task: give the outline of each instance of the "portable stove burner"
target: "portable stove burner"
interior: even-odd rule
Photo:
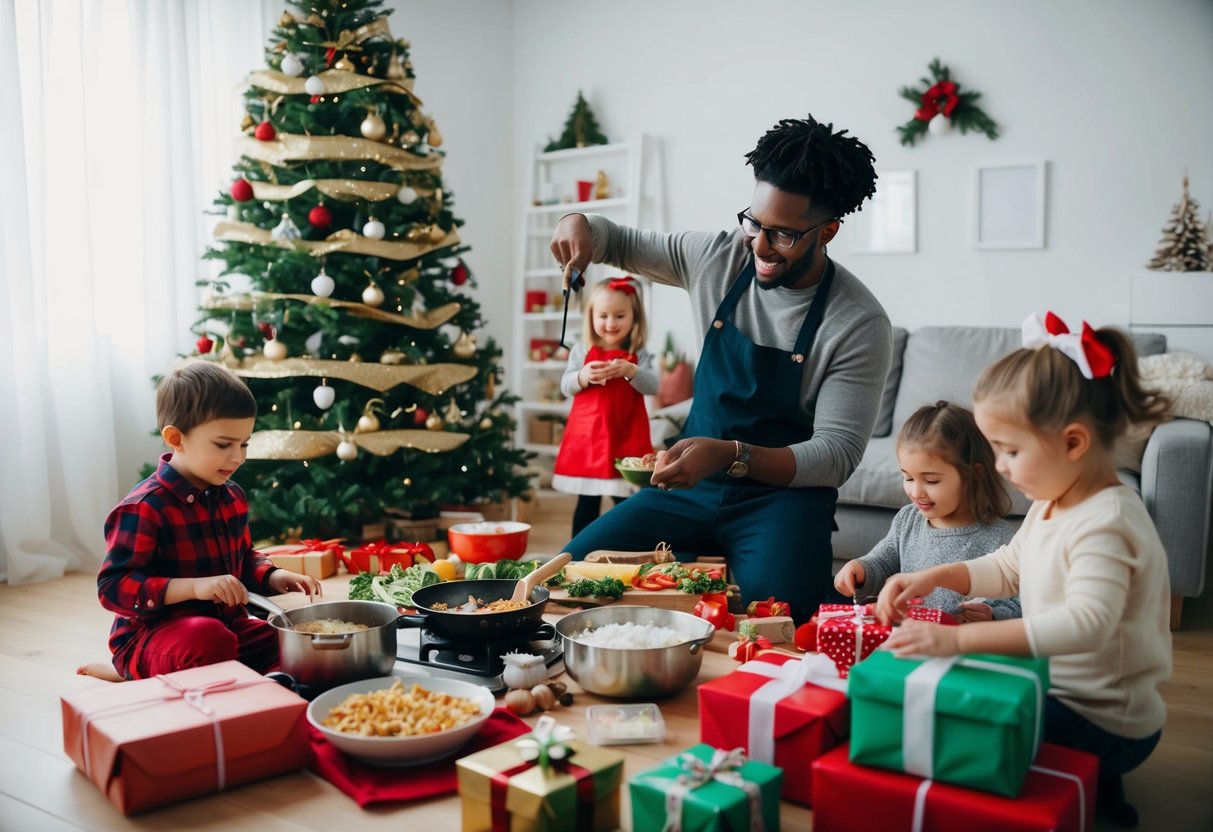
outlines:
[[[542,656],[552,676],[563,670],[563,648],[561,639],[552,624],[544,622],[529,634],[498,641],[459,641],[443,638],[427,628],[417,629],[403,628],[398,632],[397,672],[459,679],[483,685],[495,693],[507,690],[502,675],[504,668],[503,655],[513,652],[528,653]]]

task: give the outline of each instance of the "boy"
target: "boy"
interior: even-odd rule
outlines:
[[[244,461],[255,421],[256,403],[245,383],[217,363],[195,362],[170,372],[159,384],[156,398],[157,418],[163,440],[172,450],[161,457],[157,472],[138,484],[108,516],[105,526],[107,555],[97,578],[101,604],[116,614],[109,641],[117,676],[104,664],[85,665],[77,673],[114,680],[146,678],[191,667],[237,659],[262,673],[275,668],[278,662],[277,634],[268,623],[248,616],[245,606],[249,590],[271,595],[296,590],[319,595],[322,589],[316,579],[278,568],[251,548],[246,494],[230,478]]]

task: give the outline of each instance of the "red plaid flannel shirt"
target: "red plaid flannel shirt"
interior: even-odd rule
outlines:
[[[210,601],[189,601],[167,606],[164,602],[168,582],[174,578],[197,578],[232,573],[251,591],[264,592],[266,579],[275,566],[252,548],[248,522],[248,502],[242,489],[233,482],[200,490],[169,465],[170,454],[164,454],[155,473],[138,484],[108,516],[105,526],[107,554],[98,574],[98,594],[103,607],[116,613],[109,640],[117,669],[124,673],[134,656],[122,653],[140,630],[172,616],[207,615],[230,619],[248,616],[244,607],[222,609]]]

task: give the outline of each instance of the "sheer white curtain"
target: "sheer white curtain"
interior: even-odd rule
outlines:
[[[241,110],[239,81],[262,62],[264,45],[283,4],[275,0],[0,0],[0,173],[0,433],[9,449],[0,476],[0,579],[16,584],[49,579],[73,569],[95,569],[103,553],[102,525],[107,512],[136,481],[138,466],[157,457],[151,378],[191,346],[198,294],[194,281],[210,269],[199,260],[207,245],[210,223],[202,212],[228,177]]]

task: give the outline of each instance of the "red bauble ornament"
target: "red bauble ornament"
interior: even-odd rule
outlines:
[[[276,137],[276,131],[272,123],[267,120],[260,123],[256,128],[254,134],[257,139],[263,141],[273,141]]]
[[[319,95],[312,95],[310,99],[310,104],[316,104],[322,102],[322,97]]]
[[[308,216],[308,220],[311,225],[318,230],[322,231],[328,229],[332,223],[332,215],[328,208],[321,204],[311,209]]]
[[[230,189],[230,194],[235,201],[239,202],[245,202],[253,199],[253,190],[251,184],[246,180],[242,178],[234,181]]]
[[[206,335],[203,335],[198,338],[195,345],[197,350],[200,355],[205,355],[210,353],[214,346],[214,341]]]
[[[276,333],[274,325],[268,322],[259,322],[257,325],[258,330],[266,340],[272,340],[276,337]]]
[[[423,408],[418,407],[413,413],[413,420],[416,425],[425,425],[429,415],[428,411]]]
[[[469,277],[469,271],[464,263],[461,259],[458,264],[453,269],[451,273],[451,280],[453,284],[458,286],[466,283]]]

